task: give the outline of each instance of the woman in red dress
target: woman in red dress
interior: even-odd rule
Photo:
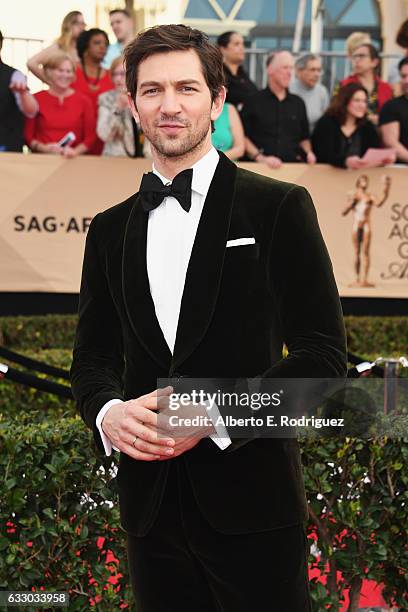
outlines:
[[[33,152],[60,154],[66,157],[75,157],[80,154],[87,153],[92,148],[96,135],[96,126],[94,113],[89,99],[81,93],[74,90],[72,84],[75,78],[75,64],[69,55],[61,51],[57,51],[44,62],[44,71],[50,89],[33,94],[39,105],[39,111],[34,118],[26,120],[25,129],[25,140]],[[74,138],[64,146],[59,142],[71,132]]]
[[[114,88],[109,71],[105,70],[101,65],[107,50],[109,43],[107,33],[97,27],[81,33],[77,41],[77,47],[80,63],[76,69],[76,80],[73,84],[73,87],[88,97],[92,104],[96,120],[98,108],[98,96],[102,93]],[[90,153],[96,155],[100,155],[105,144],[97,137]]]

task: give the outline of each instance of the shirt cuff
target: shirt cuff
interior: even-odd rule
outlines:
[[[106,456],[110,456],[112,453],[112,449],[118,451],[120,450],[113,446],[110,440],[103,431],[101,426],[103,418],[109,409],[114,405],[119,403],[123,403],[123,401],[119,399],[113,399],[104,404],[104,405],[99,412],[96,418],[96,426],[100,434]]]
[[[210,439],[214,441],[217,446],[222,450],[226,449],[232,442],[229,436],[221,415],[217,406],[214,402],[210,408],[212,409],[207,410],[209,418],[210,418],[215,428],[216,433],[209,435]],[[207,409],[210,407],[210,403],[211,402],[207,401],[202,403]]]
[[[15,99],[17,105],[19,109],[24,115],[27,118],[33,118],[37,115],[39,108],[38,101],[34,98],[37,107],[35,112],[31,113],[23,113],[22,108],[21,96],[20,92],[13,92]],[[18,70],[14,70],[11,76],[10,85],[17,83],[27,85],[27,81],[26,77],[22,72]]]

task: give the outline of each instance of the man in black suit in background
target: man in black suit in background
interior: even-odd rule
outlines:
[[[126,48],[125,57],[130,105],[152,147],[153,173],[144,175],[139,192],[124,202],[95,216],[89,229],[84,259],[78,324],[71,375],[73,392],[85,422],[93,429],[96,444],[110,454],[112,446],[120,451],[118,483],[122,527],[128,534],[128,560],[138,612],[247,612],[251,610],[306,612],[310,610],[307,570],[308,551],[303,523],[308,516],[296,439],[232,439],[228,429],[207,425],[184,437],[159,437],[157,408],[172,389],[157,389],[157,378],[241,378],[342,377],[346,371],[345,337],[341,309],[329,257],[319,229],[313,204],[305,189],[241,170],[211,146],[211,123],[220,115],[225,97],[221,55],[204,34],[183,25],[156,26],[143,32]],[[283,341],[289,354],[282,360]]]

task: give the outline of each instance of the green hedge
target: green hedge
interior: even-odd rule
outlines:
[[[75,415],[76,411],[74,401],[59,397],[27,386],[17,385],[6,378],[0,386],[0,415],[11,418],[16,417],[20,422],[26,418],[30,421],[34,419],[40,420],[52,412],[54,416]],[[67,349],[47,349],[34,351],[18,348],[19,352],[30,358],[64,369],[69,370],[72,357],[72,351]],[[11,367],[42,378],[65,385],[69,385],[69,381],[65,379],[54,378],[37,372],[26,370],[17,364],[10,364]]]
[[[119,531],[119,516],[115,492],[108,486],[113,474],[114,460],[98,457],[92,451],[92,439],[79,417],[60,419],[44,419],[42,423],[21,424],[4,419],[0,420],[0,471],[3,476],[0,487],[0,589],[17,590],[30,590],[32,586],[53,590],[71,591],[70,611],[89,610],[91,600],[97,600],[97,610],[108,611],[118,610],[123,602],[132,602],[127,575],[122,576],[115,561],[107,562],[107,551],[111,550],[116,559],[125,559],[125,537]],[[108,586],[112,577],[119,579],[116,586]],[[102,548],[97,547],[97,539],[105,538]]]
[[[74,403],[5,382],[0,383],[0,471],[7,476],[0,481],[0,588],[25,590],[32,586],[63,590],[71,589],[71,610],[89,610],[89,601],[102,596],[95,607],[99,610],[117,610],[123,604],[133,605],[126,564],[125,537],[119,526],[118,510],[114,490],[109,486],[115,461],[96,454],[91,435],[75,413]],[[348,610],[355,612],[362,580],[367,577],[385,584],[384,598],[389,602],[408,610],[406,569],[407,565],[408,493],[408,446],[405,439],[345,439],[303,440],[301,444],[306,486],[311,512],[308,529],[323,554],[318,565],[311,555],[310,563],[317,566],[327,577],[327,586],[312,580],[311,589],[315,611],[338,610],[343,588],[351,588],[354,599]],[[0,318],[4,344],[31,357],[65,368],[69,368],[76,317],[48,316]],[[405,354],[408,334],[408,317],[367,318],[346,317],[350,351],[371,358],[380,354]],[[106,549],[111,550],[120,563],[106,564]],[[118,579],[117,586],[106,587],[112,572]],[[98,537],[106,538],[103,550],[95,546]],[[342,571],[343,584],[336,584],[336,571]]]
[[[349,316],[344,318],[347,332],[348,348],[350,352],[355,353],[364,357],[369,354],[377,356],[381,353],[385,353],[381,356],[396,355],[407,354],[408,325],[408,317],[363,317]]]
[[[72,348],[77,317],[73,315],[47,315],[32,317],[0,317],[0,344],[15,350],[23,348],[29,348],[33,350],[53,348]],[[349,350],[364,357],[368,354],[377,355],[379,351],[385,351],[389,353],[404,353],[407,349],[408,327],[408,317],[365,317],[347,316],[345,320],[348,339]]]
[[[26,348],[30,348],[31,350],[53,348],[72,348],[77,317],[74,315],[47,315],[43,316],[28,316],[6,317],[0,318],[0,343],[9,348],[15,350]]]
[[[0,485],[0,588],[26,590],[34,586],[52,590],[69,590],[71,594],[70,610],[87,610],[91,599],[102,596],[97,610],[117,610],[122,603],[132,603],[126,564],[125,537],[120,529],[116,495],[111,483],[115,460],[94,455],[92,437],[78,417],[61,419],[46,418],[40,423],[21,424],[0,419],[0,471],[5,476]],[[408,454],[406,442],[399,440],[327,439],[323,441],[308,441],[301,443],[306,486],[311,514],[308,529],[316,538],[323,557],[318,564],[312,556],[309,562],[328,576],[328,588],[313,580],[310,588],[317,612],[331,604],[331,610],[337,610],[343,588],[350,588],[359,593],[363,577],[386,583],[385,598],[406,608],[407,578],[402,569],[406,566],[406,545],[408,518],[408,473],[406,469]],[[121,564],[107,563],[106,554],[109,548]],[[112,575],[118,578],[117,586],[105,589]],[[339,586],[334,578],[339,570],[343,575],[343,582]],[[105,538],[105,546],[100,550],[96,544],[99,537]]]
[[[310,532],[317,535],[317,544],[323,555],[319,563],[311,561],[311,565],[322,570],[327,575],[327,587],[314,582],[311,591],[316,604],[316,610],[324,610],[325,605],[332,604],[331,610],[336,610],[342,587],[350,589],[355,598],[355,607],[348,610],[357,610],[362,581],[366,578],[386,585],[383,595],[388,603],[401,606],[402,611],[408,607],[407,550],[406,545],[408,533],[408,451],[407,440],[384,438],[374,439],[328,439],[316,441],[308,440],[302,443],[302,459],[310,516],[308,528]],[[343,584],[338,585],[336,579],[336,571],[342,571]]]

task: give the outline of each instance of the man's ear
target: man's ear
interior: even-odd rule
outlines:
[[[137,110],[135,102],[132,98],[131,94],[128,91],[128,106],[134,118],[137,123],[140,123],[139,115]]]
[[[223,85],[220,89],[218,94],[214,100],[213,99],[211,110],[211,120],[214,121],[219,117],[222,111],[225,102],[226,96],[226,89]]]

